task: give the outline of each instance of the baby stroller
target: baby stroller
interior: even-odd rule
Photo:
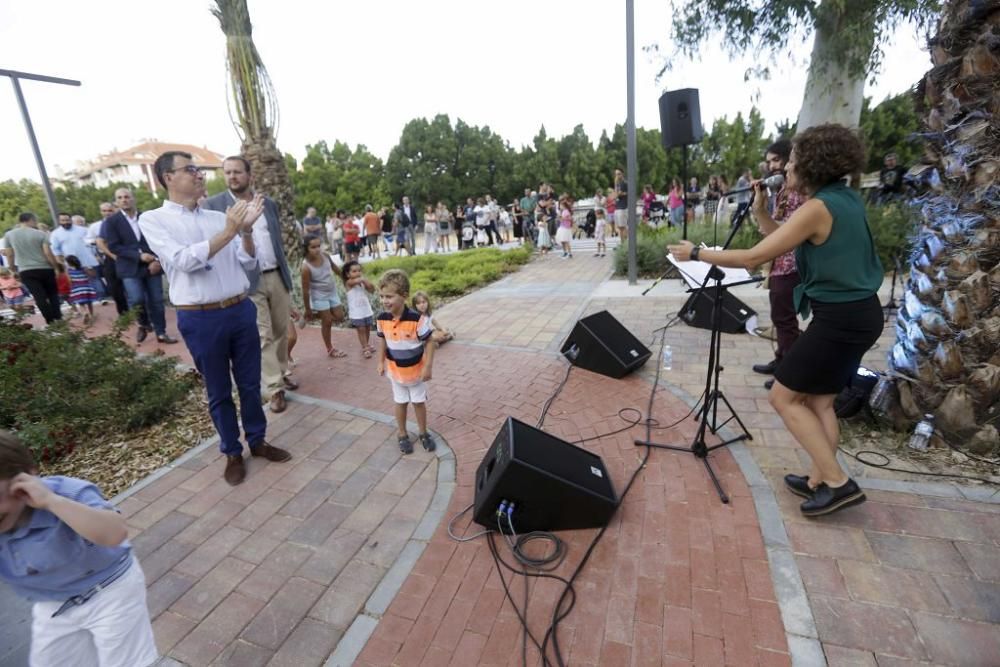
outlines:
[[[474,247],[476,231],[474,223],[468,221],[463,223],[461,234],[461,249],[470,249]]]
[[[663,202],[658,200],[653,200],[649,206],[649,223],[652,227],[657,228],[665,222],[666,212],[665,206]]]

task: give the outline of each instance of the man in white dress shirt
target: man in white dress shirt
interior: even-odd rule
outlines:
[[[170,299],[177,310],[177,326],[205,382],[212,420],[220,437],[220,449],[227,458],[224,477],[231,486],[242,483],[246,473],[230,376],[235,379],[240,399],[240,409],[244,435],[252,455],[280,463],[291,458],[289,452],[266,443],[266,418],[260,400],[261,360],[256,308],[246,295],[250,285],[246,272],[258,266],[252,225],[263,212],[264,200],[258,195],[250,202],[239,199],[224,213],[199,208],[198,200],[205,195],[204,176],[187,152],[169,151],[158,157],[154,165],[155,176],[167,191],[167,199],[159,209],[142,213],[139,224],[143,235],[162,264],[168,278]]]
[[[246,272],[250,283],[249,294],[257,309],[257,326],[261,341],[262,398],[270,403],[271,411],[277,413],[286,410],[285,390],[295,390],[298,386],[288,375],[288,332],[291,310],[292,279],[283,248],[278,208],[274,201],[265,195],[263,212],[253,224],[253,237],[256,249],[257,267]],[[250,163],[241,156],[229,156],[223,162],[223,172],[229,189],[207,199],[203,205],[206,209],[224,212],[238,200],[253,202],[254,194]]]

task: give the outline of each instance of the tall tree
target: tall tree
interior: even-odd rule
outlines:
[[[715,121],[710,132],[705,135],[697,150],[691,175],[696,175],[702,178],[701,185],[705,184],[704,177],[710,174],[722,175],[732,184],[744,169],[755,167],[762,159],[768,143],[768,138],[764,136],[765,123],[759,111],[754,106],[745,120],[740,111],[731,122],[726,116]]]
[[[910,272],[896,322],[897,339],[890,356],[890,365],[899,379],[896,384],[903,414],[912,421],[929,412],[937,416],[937,424],[951,441],[964,444],[978,454],[997,452],[1000,442],[993,420],[1000,405],[1000,310],[997,297],[1000,283],[1000,116],[997,112],[996,82],[1000,73],[1000,50],[995,31],[1000,19],[1000,0],[985,0],[980,2],[950,1],[931,44],[932,67],[918,88],[927,131],[925,157],[941,175],[942,190],[924,201],[922,222],[911,257]]]
[[[866,98],[861,113],[860,126],[868,155],[867,171],[874,171],[882,168],[884,155],[895,151],[900,165],[911,165],[919,159],[924,149],[919,137],[920,127],[920,119],[916,110],[914,92],[911,90],[888,98],[871,109],[870,100]]]
[[[772,63],[779,54],[785,60],[791,39],[812,32],[813,46],[803,101],[796,126],[801,130],[823,122],[834,122],[857,127],[861,111],[864,84],[867,77],[877,74],[885,47],[902,23],[915,23],[921,30],[937,17],[941,0],[683,0],[674,5],[672,35],[676,51],[690,57],[696,56],[700,46],[719,37],[732,57],[747,52],[771,54]],[[756,73],[766,75],[767,67],[759,67]]]
[[[241,139],[241,154],[251,163],[257,189],[272,197],[277,204],[280,215],[284,248],[290,264],[296,267],[303,256],[294,214],[294,194],[284,157],[277,147],[278,106],[275,92],[267,71],[252,39],[252,28],[246,0],[216,0],[216,7],[210,10],[219,21],[226,38],[227,64],[230,87],[229,109],[236,129]]]

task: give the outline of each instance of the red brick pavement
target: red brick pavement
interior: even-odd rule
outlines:
[[[698,460],[686,455],[655,450],[577,583],[578,605],[561,626],[560,643],[571,664],[659,664],[665,656],[679,663],[789,664],[783,626],[770,584],[767,561],[749,489],[728,451],[712,458],[734,501],[721,506]],[[512,606],[506,601],[485,542],[457,543],[449,540],[443,523],[359,657],[359,664],[483,664],[520,664],[520,630]],[[456,453],[458,485],[448,510],[450,517],[472,502],[474,471],[507,415],[532,423],[566,371],[564,362],[549,355],[454,343],[442,348],[436,357],[429,404],[430,426],[442,434]],[[546,418],[545,430],[571,441],[624,427],[616,412],[625,406],[645,409],[651,385],[639,377],[615,380],[576,369]],[[392,410],[387,381],[374,373],[375,363],[355,353],[345,360],[307,362],[320,350],[314,340],[304,346],[296,376],[306,394],[383,412]],[[601,455],[620,494],[642,457],[632,439],[646,435],[641,427],[584,446]],[[550,582],[531,582],[529,625],[538,638],[543,635],[559,588]],[[567,577],[579,562],[595,530],[563,533],[570,555],[556,573]],[[685,415],[688,407],[661,388],[653,413],[664,424]],[[654,434],[659,438],[688,442],[694,431],[689,420],[680,427]],[[353,333],[337,333],[337,345],[356,353]],[[520,580],[511,583],[515,600],[524,595]],[[529,648],[529,665],[539,662],[537,649]]]
[[[577,606],[559,628],[563,655],[572,665],[790,664],[783,626],[768,573],[768,562],[749,489],[732,456],[724,449],[711,458],[733,502],[721,505],[699,461],[690,456],[657,450],[652,455],[576,584]],[[450,540],[442,523],[358,658],[359,665],[519,665],[521,633],[514,610],[505,597],[485,542],[458,543]],[[457,455],[457,486],[448,509],[449,518],[472,502],[474,471],[507,415],[535,424],[542,406],[565,374],[565,362],[551,355],[455,342],[442,348],[436,356],[428,406],[431,427],[444,437]],[[385,413],[393,411],[388,381],[375,373],[376,361],[362,359],[353,331],[334,331],[336,345],[350,354],[347,359],[328,359],[323,355],[318,329],[301,330],[295,375],[303,394]],[[652,384],[636,375],[618,381],[575,368],[544,423],[546,431],[570,441],[625,427],[617,412],[626,406],[645,410]],[[583,445],[602,457],[620,494],[645,451],[632,444],[645,430],[638,428]],[[551,582],[530,583],[529,626],[537,638],[543,636],[560,589]],[[562,532],[569,555],[556,573],[567,577],[577,565],[596,530]],[[689,408],[661,386],[654,405],[654,417],[666,425],[685,415]],[[213,612],[221,623],[250,622],[259,612],[253,597],[230,599],[231,610]],[[676,428],[653,433],[660,440],[689,442],[696,426],[689,419]],[[157,624],[157,633],[184,633],[189,620],[166,613]],[[523,597],[523,583],[518,579],[510,585],[516,601]],[[182,344],[165,350],[189,362]],[[529,643],[528,664],[539,664],[538,651]],[[142,349],[162,347],[146,342]],[[272,604],[282,594],[272,591]]]

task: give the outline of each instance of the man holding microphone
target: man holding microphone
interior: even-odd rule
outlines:
[[[773,260],[768,282],[771,322],[776,333],[777,343],[775,358],[765,364],[755,364],[752,368],[755,372],[772,376],[780,361],[800,334],[798,319],[793,302],[793,293],[800,280],[795,260],[794,249],[777,257]],[[764,190],[760,189],[753,201],[751,213],[761,232],[766,236],[778,229],[806,199],[800,194],[784,185],[784,173],[791,151],[791,141],[782,137],[768,147],[765,154],[765,161],[772,178],[776,175],[782,176],[782,186],[775,197],[773,209],[769,211],[767,197],[762,196]],[[764,382],[765,388],[770,389],[773,383],[773,378]],[[754,183],[755,188],[760,181]]]

